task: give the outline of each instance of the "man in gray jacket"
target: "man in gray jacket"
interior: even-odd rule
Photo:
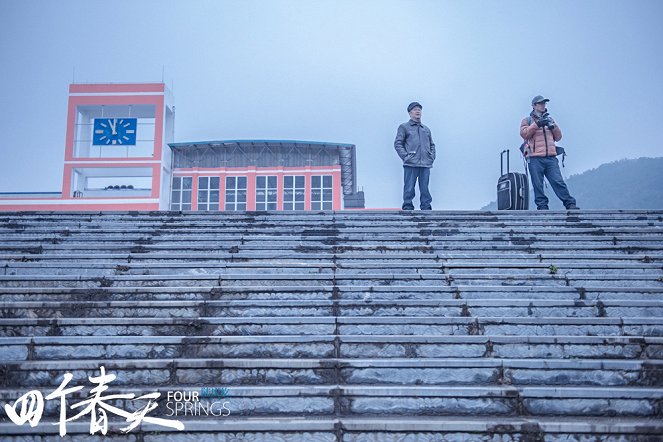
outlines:
[[[415,195],[415,183],[419,181],[420,201],[420,210],[431,210],[432,198],[428,188],[430,171],[436,156],[435,145],[432,138],[430,129],[421,123],[422,106],[417,102],[411,102],[407,108],[410,118],[408,122],[401,124],[398,128],[394,144],[395,150],[403,162],[404,173],[403,210],[414,210],[413,199]]]

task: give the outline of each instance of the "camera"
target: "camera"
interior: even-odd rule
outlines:
[[[548,112],[546,112],[540,117],[539,122],[540,127],[546,127],[550,130],[552,130],[555,126]]]

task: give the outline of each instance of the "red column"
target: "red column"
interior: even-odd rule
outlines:
[[[248,170],[247,179],[247,210],[252,211],[256,211],[256,170],[254,166],[253,168]]]
[[[62,193],[62,199],[70,199],[72,196],[73,166],[66,164],[64,166],[63,178]]]
[[[312,187],[311,179],[312,173],[308,170],[304,173],[305,177],[305,210],[310,211],[311,209],[311,185]]]
[[[161,164],[152,167],[152,190],[151,194],[152,198],[160,198],[161,188]]]
[[[225,202],[226,202],[225,198],[226,188],[225,183],[226,179],[226,175],[225,173],[221,173],[220,178],[220,185],[219,206],[219,210],[225,210]]]
[[[333,199],[332,206],[333,210],[342,210],[342,194],[343,196],[341,181],[341,171],[334,171],[332,177],[332,189]]]
[[[192,206],[191,210],[193,211],[197,211],[198,207],[198,175],[199,175],[198,171],[192,173]]]
[[[284,178],[285,172],[281,171],[277,173],[277,208],[278,212],[283,210],[283,204],[284,182]]]

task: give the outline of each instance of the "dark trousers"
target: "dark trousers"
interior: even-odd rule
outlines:
[[[404,178],[403,201],[402,210],[414,210],[414,206],[412,201],[415,196],[415,185],[418,179],[420,195],[420,210],[431,210],[432,197],[428,189],[430,173],[430,168],[424,167],[417,167],[403,166],[404,170]]]
[[[535,196],[535,203],[538,210],[547,210],[549,201],[544,192],[544,176],[548,180],[554,192],[563,203],[566,208],[576,204],[576,200],[571,196],[565,183],[560,171],[558,159],[555,157],[530,157],[529,162],[529,169]]]

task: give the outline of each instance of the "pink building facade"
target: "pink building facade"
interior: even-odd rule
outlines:
[[[190,211],[261,210],[332,210],[364,207],[363,192],[356,192],[356,146],[349,144],[280,140],[242,140],[174,143],[174,109],[172,95],[163,82],[137,84],[70,84],[69,91],[62,192],[28,193],[24,192],[0,194],[0,211],[143,211],[166,210]]]

